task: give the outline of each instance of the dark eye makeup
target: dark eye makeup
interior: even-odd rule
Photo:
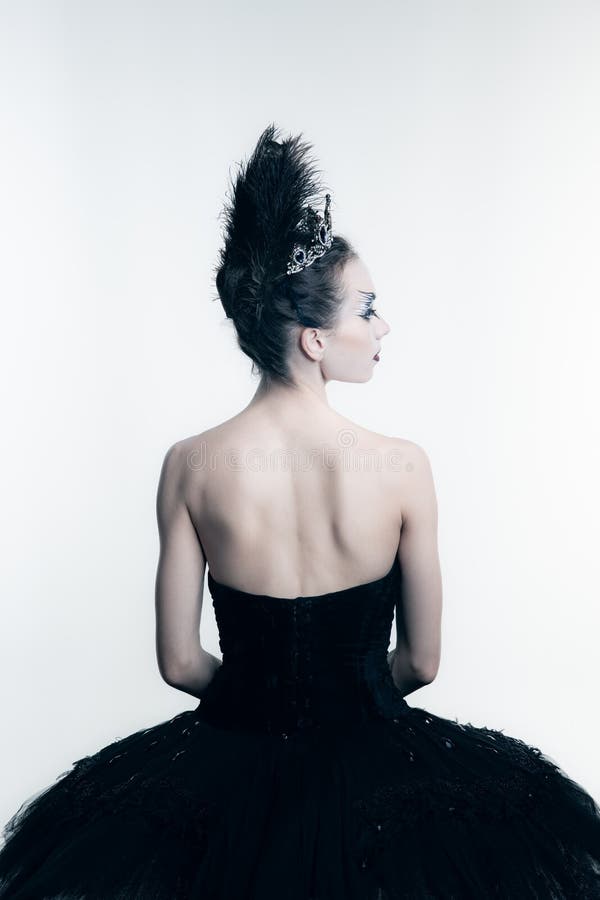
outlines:
[[[373,302],[376,296],[374,292],[358,291],[358,293],[362,295],[364,299],[360,301],[360,309],[358,314],[363,318],[368,320],[373,315],[379,316],[376,310],[372,305]]]
[[[361,317],[369,319],[372,315],[379,315],[374,307],[370,307],[365,313],[361,313]]]

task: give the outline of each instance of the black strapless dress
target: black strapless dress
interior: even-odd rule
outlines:
[[[24,803],[4,829],[5,844],[0,851],[0,897],[4,900],[80,900],[390,900],[451,900],[600,898],[600,811],[590,795],[538,749],[500,731],[443,718],[406,702],[393,683],[386,659],[401,568],[396,560],[388,575],[376,581],[327,594],[289,599],[241,592],[208,578],[224,659],[196,708],[111,743],[92,755],[75,761],[54,783]]]

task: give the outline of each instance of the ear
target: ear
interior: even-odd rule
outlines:
[[[317,361],[321,360],[326,348],[326,339],[321,330],[317,328],[306,327],[302,329],[300,336],[300,347],[309,358]]]

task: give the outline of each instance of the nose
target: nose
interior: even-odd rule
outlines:
[[[391,327],[385,318],[379,317],[377,321],[377,327],[378,325],[377,334],[378,338],[383,337],[391,331]]]

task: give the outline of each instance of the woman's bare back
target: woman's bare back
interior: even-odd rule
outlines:
[[[184,497],[211,573],[217,581],[245,591],[283,597],[313,596],[378,579],[389,571],[399,547],[402,520],[402,489],[416,444],[371,432],[326,407],[319,407],[309,416],[283,413],[266,405],[250,406],[228,421],[181,442],[185,450]]]

